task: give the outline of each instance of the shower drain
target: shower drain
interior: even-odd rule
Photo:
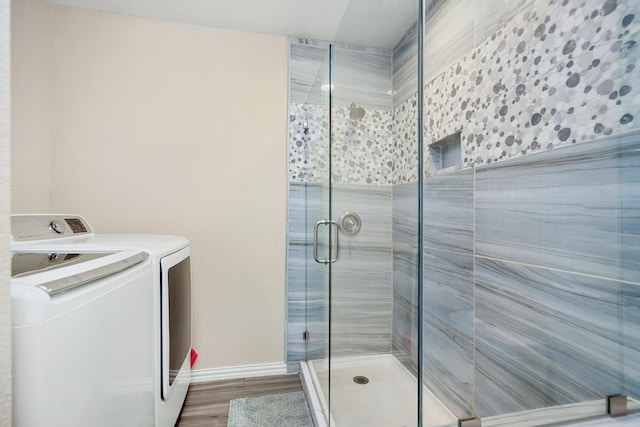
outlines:
[[[355,376],[353,379],[353,381],[357,384],[363,385],[369,383],[369,379],[367,377],[363,376]]]

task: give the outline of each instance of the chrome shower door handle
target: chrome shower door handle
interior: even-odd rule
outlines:
[[[330,260],[319,258],[318,253],[318,231],[320,226],[329,224],[330,220],[320,220],[315,223],[314,228],[313,251],[314,260],[318,263],[324,264],[328,264]]]
[[[332,235],[333,236],[335,241],[332,247],[336,249],[332,252],[335,254],[334,258],[329,259],[329,263],[334,263],[338,261],[339,255],[338,232],[339,228],[338,224],[334,221],[330,220],[329,225],[334,227],[335,229]],[[330,254],[332,253],[330,250]]]
[[[335,263],[338,259],[338,226],[336,222],[330,220],[324,219],[316,222],[314,226],[314,230],[313,251],[314,260],[318,263],[324,264]],[[335,257],[330,259],[326,258],[319,258],[318,249],[319,244],[318,233],[320,225],[329,225],[335,227],[335,232],[333,233],[335,242]]]

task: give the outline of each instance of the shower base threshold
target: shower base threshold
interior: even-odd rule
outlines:
[[[330,415],[323,391],[328,387],[326,376],[328,365],[326,360],[302,362],[301,367],[302,380],[316,427],[349,427],[358,426],[379,427],[409,427],[417,425],[417,379],[391,354],[369,356],[333,358],[331,362],[331,392],[332,406]],[[423,427],[432,427],[457,426],[457,419],[427,388],[423,388]],[[366,384],[354,383],[354,377],[364,376],[370,381]]]
[[[352,427],[357,426],[378,427],[412,427],[417,425],[417,406],[416,379],[392,354],[368,356],[337,358],[332,359],[331,370],[332,413],[330,415],[323,391],[327,388],[327,376],[328,362],[324,360],[301,362],[301,377],[312,415],[315,427]],[[623,427],[640,426],[640,401],[628,398],[628,416],[613,418],[606,415],[606,403],[602,400],[564,405],[489,417],[482,420],[483,427],[504,427],[516,425],[520,427],[559,426],[572,427],[601,427],[610,426]],[[458,427],[458,419],[425,387],[423,391],[423,427]],[[370,380],[366,385],[357,384],[353,378],[358,376],[363,376]]]

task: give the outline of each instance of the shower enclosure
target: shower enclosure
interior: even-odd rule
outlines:
[[[632,1],[508,0],[351,0],[332,41],[290,37],[289,142],[289,209],[287,287],[287,360],[290,372],[301,371],[318,426],[540,426],[604,416],[588,425],[604,425],[611,415],[640,424],[640,110],[640,3]]]

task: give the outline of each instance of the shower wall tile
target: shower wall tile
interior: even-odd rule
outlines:
[[[392,49],[373,48],[344,45],[334,45],[333,52],[333,59],[332,82],[334,86],[332,93],[334,105],[340,107],[347,107],[353,102],[367,109],[380,110],[392,110]]]
[[[325,193],[322,186],[290,183],[289,188],[287,263],[287,361],[290,372],[298,371],[298,362],[308,357],[312,359],[326,356],[323,349],[326,340],[327,318],[325,313],[328,281],[326,267],[313,262],[312,246],[313,238],[312,232],[314,221],[327,216],[323,213]],[[305,346],[302,334],[306,329],[310,331],[312,338]]]
[[[625,316],[625,308],[637,304],[640,287],[615,281],[477,257],[476,263],[476,414],[482,417],[531,409],[600,399],[604,396],[623,393],[626,379],[634,379],[627,385],[637,390],[640,373],[637,360],[639,356],[637,340],[627,340],[623,329],[638,330],[638,316]]]
[[[388,49],[333,43],[333,69],[332,77],[334,106],[347,107],[353,102],[368,109],[392,110],[392,49]],[[304,38],[290,37],[289,42],[289,63],[290,103],[320,105],[328,103],[328,92],[322,90],[322,85],[329,84],[329,42]]]
[[[465,170],[426,178],[424,182],[423,206],[424,214],[423,283],[424,336],[424,367],[427,386],[459,419],[472,416],[473,380],[473,249],[473,170]]]
[[[418,210],[418,186],[416,182],[392,186],[393,208],[393,228],[392,232],[393,244],[393,304],[392,335],[392,353],[412,374],[417,375],[418,337]]]
[[[348,108],[344,107],[334,107],[332,111],[332,125],[331,134],[332,140],[331,177],[333,183],[344,184],[362,184],[387,185],[393,183],[393,157],[394,153],[393,142],[393,112],[389,110],[373,109],[366,110],[364,118],[357,120],[350,120]]]
[[[424,246],[445,250],[469,254],[473,253],[474,203],[474,169],[469,169],[425,178],[424,183]]]
[[[418,182],[413,182],[399,185],[392,186],[393,230],[393,241],[397,243],[402,243],[410,245],[417,246],[418,242],[418,199]]]
[[[290,103],[289,108],[288,139],[288,178],[290,183],[310,183],[320,184],[328,182],[329,172],[329,108],[321,105]]]
[[[428,248],[424,248],[424,271],[423,275],[424,301],[424,308],[429,318],[443,324],[454,333],[470,341],[474,340],[474,261],[473,256]]]
[[[348,107],[334,107],[331,112],[332,116],[332,151],[331,176],[332,182],[340,184],[360,184],[387,185],[393,183],[394,179],[393,113],[388,110],[368,110],[360,121],[350,120]],[[299,104],[289,104],[289,139],[288,143],[289,161],[289,182],[325,183],[329,180],[329,109],[321,105]]]
[[[329,43],[327,42],[302,38],[290,37],[289,42],[289,103],[312,104],[324,104],[328,98],[327,93],[323,92],[321,88],[322,84],[327,83],[329,78]]]
[[[392,331],[392,354],[411,372],[417,376],[418,359],[418,282],[418,255],[417,246],[394,242],[393,265],[393,308]]]
[[[474,348],[473,343],[451,333],[449,329],[435,322],[425,322],[423,329],[424,339],[424,359],[423,363],[424,375],[424,383],[445,406],[457,417],[462,419],[473,416],[473,406]]]
[[[418,115],[417,94],[415,94],[393,110],[393,184],[404,184],[410,182],[417,182],[418,178]]]
[[[474,22],[475,0],[460,0],[458,1],[437,1],[425,9],[424,58],[428,58],[424,62],[424,82],[428,83],[451,66],[457,60],[474,48]]]
[[[331,112],[331,141],[333,145],[332,172],[331,178],[335,183],[385,185],[392,184],[394,180],[393,168],[394,142],[393,130],[392,61],[393,50],[344,44],[333,44],[332,96],[333,102],[330,113],[328,92],[322,90],[322,86],[329,83],[328,62],[329,42],[293,37],[289,39],[289,78],[290,86],[288,140],[289,164],[289,182],[324,183],[329,175],[329,116]],[[366,109],[362,120],[351,120],[349,116],[349,106],[354,103]]]
[[[425,48],[437,50],[431,55],[426,51],[425,67],[437,67],[439,62],[448,63],[446,68],[425,79],[424,136],[427,145],[456,132],[462,132],[462,168],[488,164],[629,131],[640,128],[638,92],[640,85],[639,61],[640,41],[640,2],[590,0],[581,2],[548,0],[526,1],[517,0],[508,4],[517,3],[518,12],[484,40],[476,40],[474,49],[459,56],[457,43],[448,43],[448,37],[457,35],[460,25],[455,24],[449,33],[441,29],[441,39],[434,42],[425,39]],[[463,7],[467,10],[459,19],[465,20],[468,15],[477,14],[476,26],[482,35],[507,17],[498,12],[488,21],[483,17],[504,2],[499,0],[478,1],[476,9],[462,1],[434,2],[435,15],[456,7]],[[429,172],[431,162],[429,153],[425,153],[425,171]],[[456,62],[442,61],[437,56],[447,56],[451,53]],[[458,21],[454,18],[443,17],[442,26]],[[467,39],[473,32],[473,24],[466,22]]]
[[[331,266],[331,310],[332,331],[331,340],[333,356],[348,356],[387,353],[391,352],[391,326],[393,289],[392,285],[393,269],[391,204],[392,200],[391,186],[345,185],[335,184],[332,188],[332,216],[337,220],[344,211],[355,212],[360,216],[362,223],[360,232],[354,236],[348,236],[339,232],[339,260]]]
[[[506,25],[514,16],[520,12],[527,6],[531,4],[535,0],[476,0],[475,14],[475,36],[476,44],[480,43]]]
[[[490,167],[476,168],[476,250],[479,255],[640,283],[640,172],[640,131],[516,159]]]
[[[640,287],[636,285],[630,285],[624,284],[622,287],[621,297],[622,303],[622,328],[623,350],[624,378],[624,387],[623,394],[640,401],[640,297]]]
[[[417,94],[418,62],[418,35],[417,22],[410,27],[402,38],[394,48],[392,57],[393,65],[393,107],[398,108],[408,99]]]

